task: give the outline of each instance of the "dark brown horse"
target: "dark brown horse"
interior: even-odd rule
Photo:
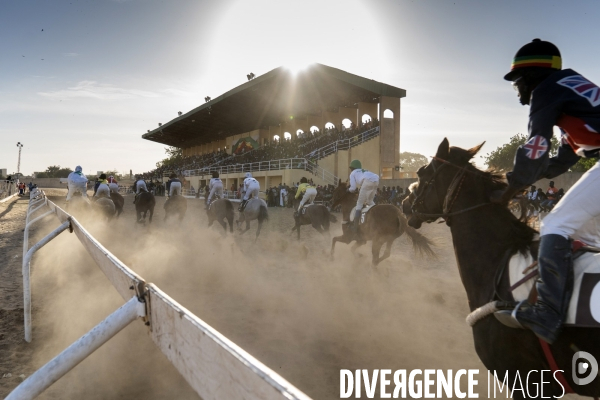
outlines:
[[[115,205],[111,199],[107,197],[101,197],[96,199],[92,204],[92,208],[98,213],[109,221],[115,216],[116,209]]]
[[[137,198],[135,204],[137,219],[137,223],[145,223],[145,219],[148,212],[149,212],[149,222],[151,223],[156,202],[153,194],[149,192],[142,192]],[[143,212],[143,218],[141,217]]]
[[[110,194],[110,198],[113,202],[115,206],[116,210],[116,214],[117,218],[120,216],[123,211],[124,203],[124,199],[122,195],[115,191],[111,191]]]
[[[364,223],[359,224],[358,233],[352,232],[349,219],[351,210],[356,206],[358,194],[347,192],[347,184],[341,181],[334,191],[332,201],[332,209],[340,205],[343,219],[342,226],[343,235],[332,238],[331,254],[333,258],[335,243],[339,241],[348,244],[353,241],[357,242],[352,246],[352,251],[372,239],[372,262],[374,266],[390,256],[393,241],[405,232],[411,240],[414,249],[423,254],[433,255],[430,241],[414,229],[407,225],[407,221],[398,208],[392,205],[375,205],[366,213]],[[380,249],[386,243],[384,254],[380,258]]]
[[[229,229],[230,233],[233,233],[233,229],[234,211],[233,205],[230,200],[226,199],[219,199],[214,201],[210,204],[210,208],[207,210],[207,214],[209,221],[209,228],[213,224],[215,220],[221,224],[227,233],[227,225],[225,219],[229,225]]]
[[[168,217],[174,215],[178,215],[180,223],[185,216],[187,209],[187,199],[179,194],[174,196],[170,196],[167,200],[164,205],[165,214],[164,221],[166,221]]]
[[[337,222],[337,218],[332,214],[329,211],[324,205],[314,204],[313,205],[306,207],[305,213],[301,214],[297,217],[294,217],[295,225],[292,229],[292,232],[297,229],[297,236],[300,240],[300,227],[303,225],[312,225],[313,228],[323,235],[329,232],[330,223],[333,222],[333,223]],[[294,210],[298,209],[300,199],[295,199],[294,204]]]
[[[433,222],[439,218],[444,218],[450,227],[461,279],[467,294],[469,306],[472,311],[494,300],[512,301],[508,273],[503,273],[506,258],[518,252],[527,252],[531,246],[535,231],[519,220],[503,205],[489,203],[490,195],[495,191],[505,189],[506,183],[500,175],[479,170],[469,163],[483,145],[467,150],[449,146],[448,140],[444,138],[432,162],[418,171],[419,183],[413,197],[412,214],[408,223],[417,229],[424,222]],[[487,315],[472,326],[476,352],[487,369],[503,377],[508,373],[508,382],[513,382],[520,377],[523,385],[529,392],[513,391],[514,398],[527,398],[527,393],[537,393],[544,382],[544,396],[560,397],[563,393],[562,388],[548,371],[545,377],[539,373],[528,376],[529,371],[550,370],[549,364],[538,339],[532,331],[510,328],[503,325],[492,315]],[[556,341],[550,348],[559,369],[564,370],[564,377],[576,393],[585,396],[598,396],[600,392],[600,378],[596,377],[590,384],[579,386],[574,384],[572,367],[576,365],[573,359],[575,348],[590,353],[600,361],[600,349],[599,330],[593,328],[565,327]]]

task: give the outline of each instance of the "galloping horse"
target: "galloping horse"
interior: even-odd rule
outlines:
[[[224,220],[226,219],[229,225],[229,229],[230,233],[233,233],[233,226],[234,212],[233,205],[230,200],[226,199],[220,199],[213,201],[207,211],[207,215],[209,219],[209,228],[213,224],[215,220],[221,224],[227,233],[227,225]]]
[[[408,219],[411,226],[419,228],[423,222],[433,222],[439,218],[444,218],[450,227],[461,279],[467,294],[470,310],[475,310],[494,300],[506,301],[511,308],[513,297],[510,289],[509,274],[504,272],[507,260],[512,255],[529,251],[536,232],[518,219],[504,206],[490,203],[491,192],[506,189],[506,183],[500,175],[479,170],[470,163],[483,144],[468,150],[449,146],[448,140],[444,139],[437,150],[437,154],[429,164],[418,171],[418,186],[412,199],[412,216]],[[585,396],[598,396],[600,392],[600,378],[596,377],[590,384],[580,386],[574,384],[575,366],[574,353],[580,349],[600,359],[599,329],[568,326],[564,327],[557,341],[548,347],[538,339],[532,331],[510,328],[502,324],[492,315],[488,315],[473,324],[473,335],[477,354],[485,366],[504,378],[508,372],[508,383],[522,378],[521,389],[513,391],[514,398],[526,398],[525,393],[538,393],[543,381],[545,396],[561,397],[566,383],[578,394]],[[541,374],[528,375],[530,371],[550,370],[553,360],[564,373],[565,382],[560,384],[548,373],[545,380]]]
[[[115,206],[117,215],[116,214],[117,218],[120,216],[123,211],[124,203],[124,199],[122,195],[115,191],[111,191],[110,194],[110,198],[113,202]]]
[[[329,232],[330,222],[336,223],[338,219],[332,214],[329,211],[324,205],[313,204],[307,207],[304,214],[301,214],[297,217],[295,217],[295,225],[292,229],[292,232],[297,229],[297,236],[300,240],[300,227],[303,225],[310,225],[320,233],[323,235]],[[294,204],[294,210],[298,208],[301,199],[295,199]]]
[[[111,199],[107,197],[102,197],[96,199],[92,204],[93,209],[97,211],[109,221],[114,217],[116,210],[115,205]]]
[[[156,201],[154,196],[151,192],[143,191],[137,198],[135,205],[138,223],[145,223],[146,214],[149,212],[149,221],[151,224],[152,220],[153,214]],[[143,213],[143,219],[142,216],[142,211]]]
[[[240,233],[243,234],[249,230],[250,226],[249,222],[255,219],[258,221],[258,228],[256,234],[255,241],[256,241],[260,233],[263,222],[268,219],[267,205],[265,201],[261,199],[257,198],[253,198],[248,201],[243,212],[240,213],[239,221],[236,221],[238,227],[241,231],[240,223],[245,222],[247,227]]]
[[[180,195],[176,195],[168,198],[164,205],[165,213],[164,222],[171,215],[177,214],[181,223],[184,217],[187,210],[187,199]]]
[[[408,226],[407,221],[398,208],[392,205],[375,205],[366,213],[364,223],[359,224],[358,235],[351,231],[349,216],[357,201],[358,193],[347,193],[347,184],[341,181],[333,193],[332,209],[340,205],[343,219],[342,228],[343,234],[332,239],[331,254],[333,258],[335,243],[339,241],[347,244],[356,240],[352,248],[352,252],[358,247],[365,244],[368,240],[372,240],[372,263],[375,267],[383,260],[389,257],[391,252],[391,246],[394,240],[406,232],[411,240],[415,250],[428,255],[433,255],[429,240],[414,229]],[[386,246],[385,251],[382,257],[379,256],[381,248],[385,242]]]

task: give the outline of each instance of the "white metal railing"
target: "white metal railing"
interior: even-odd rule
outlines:
[[[221,174],[253,172],[256,171],[267,171],[285,169],[303,169],[308,171],[319,177],[330,184],[337,185],[339,178],[330,172],[320,167],[315,163],[308,159],[313,159],[317,160],[323,158],[340,150],[346,150],[359,145],[378,136],[380,132],[380,127],[378,126],[347,139],[339,140],[309,153],[303,158],[294,158],[248,163],[219,166],[217,164],[194,170],[184,170],[183,175],[188,177],[193,176],[205,176],[210,175],[214,170]]]
[[[380,127],[376,127],[347,139],[338,140],[323,147],[315,150],[305,155],[306,158],[311,159],[321,159],[340,150],[346,150],[359,145],[378,136],[380,131]]]
[[[310,400],[307,396],[281,377],[164,293],[155,285],[147,282],[123,263],[98,242],[77,220],[48,199],[42,191],[36,189],[30,195],[24,238],[23,280],[24,290],[26,340],[31,341],[31,309],[30,268],[31,258],[35,252],[67,229],[75,234],[92,258],[124,300],[125,304],[26,379],[9,394],[6,400],[33,399],[129,324],[141,318],[149,332],[149,336],[197,393],[205,400],[224,399]],[[62,224],[29,249],[28,230],[32,224],[50,214],[56,215]],[[33,214],[45,207],[49,210],[30,221]]]
[[[237,173],[242,174],[246,172],[267,171],[272,171],[288,169],[295,169],[304,170],[310,173],[314,176],[318,176],[326,182],[330,184],[337,185],[339,180],[337,176],[305,158],[286,158],[288,159],[273,160],[242,164],[237,164],[225,166],[206,168],[199,170],[188,170],[184,171],[184,176],[188,177],[193,176],[198,176],[202,177],[211,175],[214,170],[221,174],[228,174]]]

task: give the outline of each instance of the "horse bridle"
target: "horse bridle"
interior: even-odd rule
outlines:
[[[434,156],[430,164],[434,171],[432,177],[423,183],[419,182],[418,192],[416,195],[411,208],[413,215],[427,222],[432,222],[439,218],[445,218],[447,221],[449,217],[464,213],[487,205],[492,203],[488,202],[483,203],[457,211],[450,212],[459,194],[467,172],[482,176],[478,171],[472,171],[443,159]],[[458,170],[447,189],[443,204],[440,204],[440,200],[435,183],[435,179],[439,173],[443,170],[445,166],[451,166],[457,168]],[[425,208],[425,199],[431,193],[432,187],[439,206],[443,209],[443,213],[423,213],[416,210],[419,205]],[[443,165],[436,166],[435,161]]]

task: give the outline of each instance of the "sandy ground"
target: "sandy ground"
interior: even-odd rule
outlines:
[[[154,283],[205,321],[314,399],[337,399],[340,392],[340,369],[480,369],[478,390],[481,398],[486,398],[487,375],[474,350],[470,328],[463,321],[469,310],[457,270],[448,228],[443,224],[425,225],[421,232],[436,241],[437,260],[416,257],[408,240],[403,237],[395,242],[391,257],[374,270],[370,266],[370,246],[359,249],[360,257],[353,257],[346,245],[338,244],[333,263],[327,257],[331,241],[308,227],[303,227],[301,241],[289,233],[293,223],[290,209],[269,209],[270,218],[257,243],[253,243],[255,226],[245,235],[224,235],[220,226],[209,227],[200,201],[189,200],[187,218],[181,223],[163,220],[163,198],[157,198],[155,219],[151,225],[136,225],[131,197],[126,197],[124,213],[120,219],[107,224],[85,216],[76,216],[101,243],[149,282]],[[19,374],[30,374],[120,306],[122,300],[87,254],[74,235],[63,234],[39,252],[33,262],[33,343],[23,343],[22,309],[20,268],[25,200],[0,205],[2,258],[0,265],[0,375],[11,373],[11,378],[0,378],[0,398],[20,382]],[[131,325],[51,387],[39,398],[48,399],[198,399],[196,395],[147,336],[145,327],[139,322]],[[31,244],[59,224],[55,216],[48,216],[31,236]],[[341,234],[340,222],[332,226],[332,235]],[[62,197],[55,197],[57,204],[62,205]]]

